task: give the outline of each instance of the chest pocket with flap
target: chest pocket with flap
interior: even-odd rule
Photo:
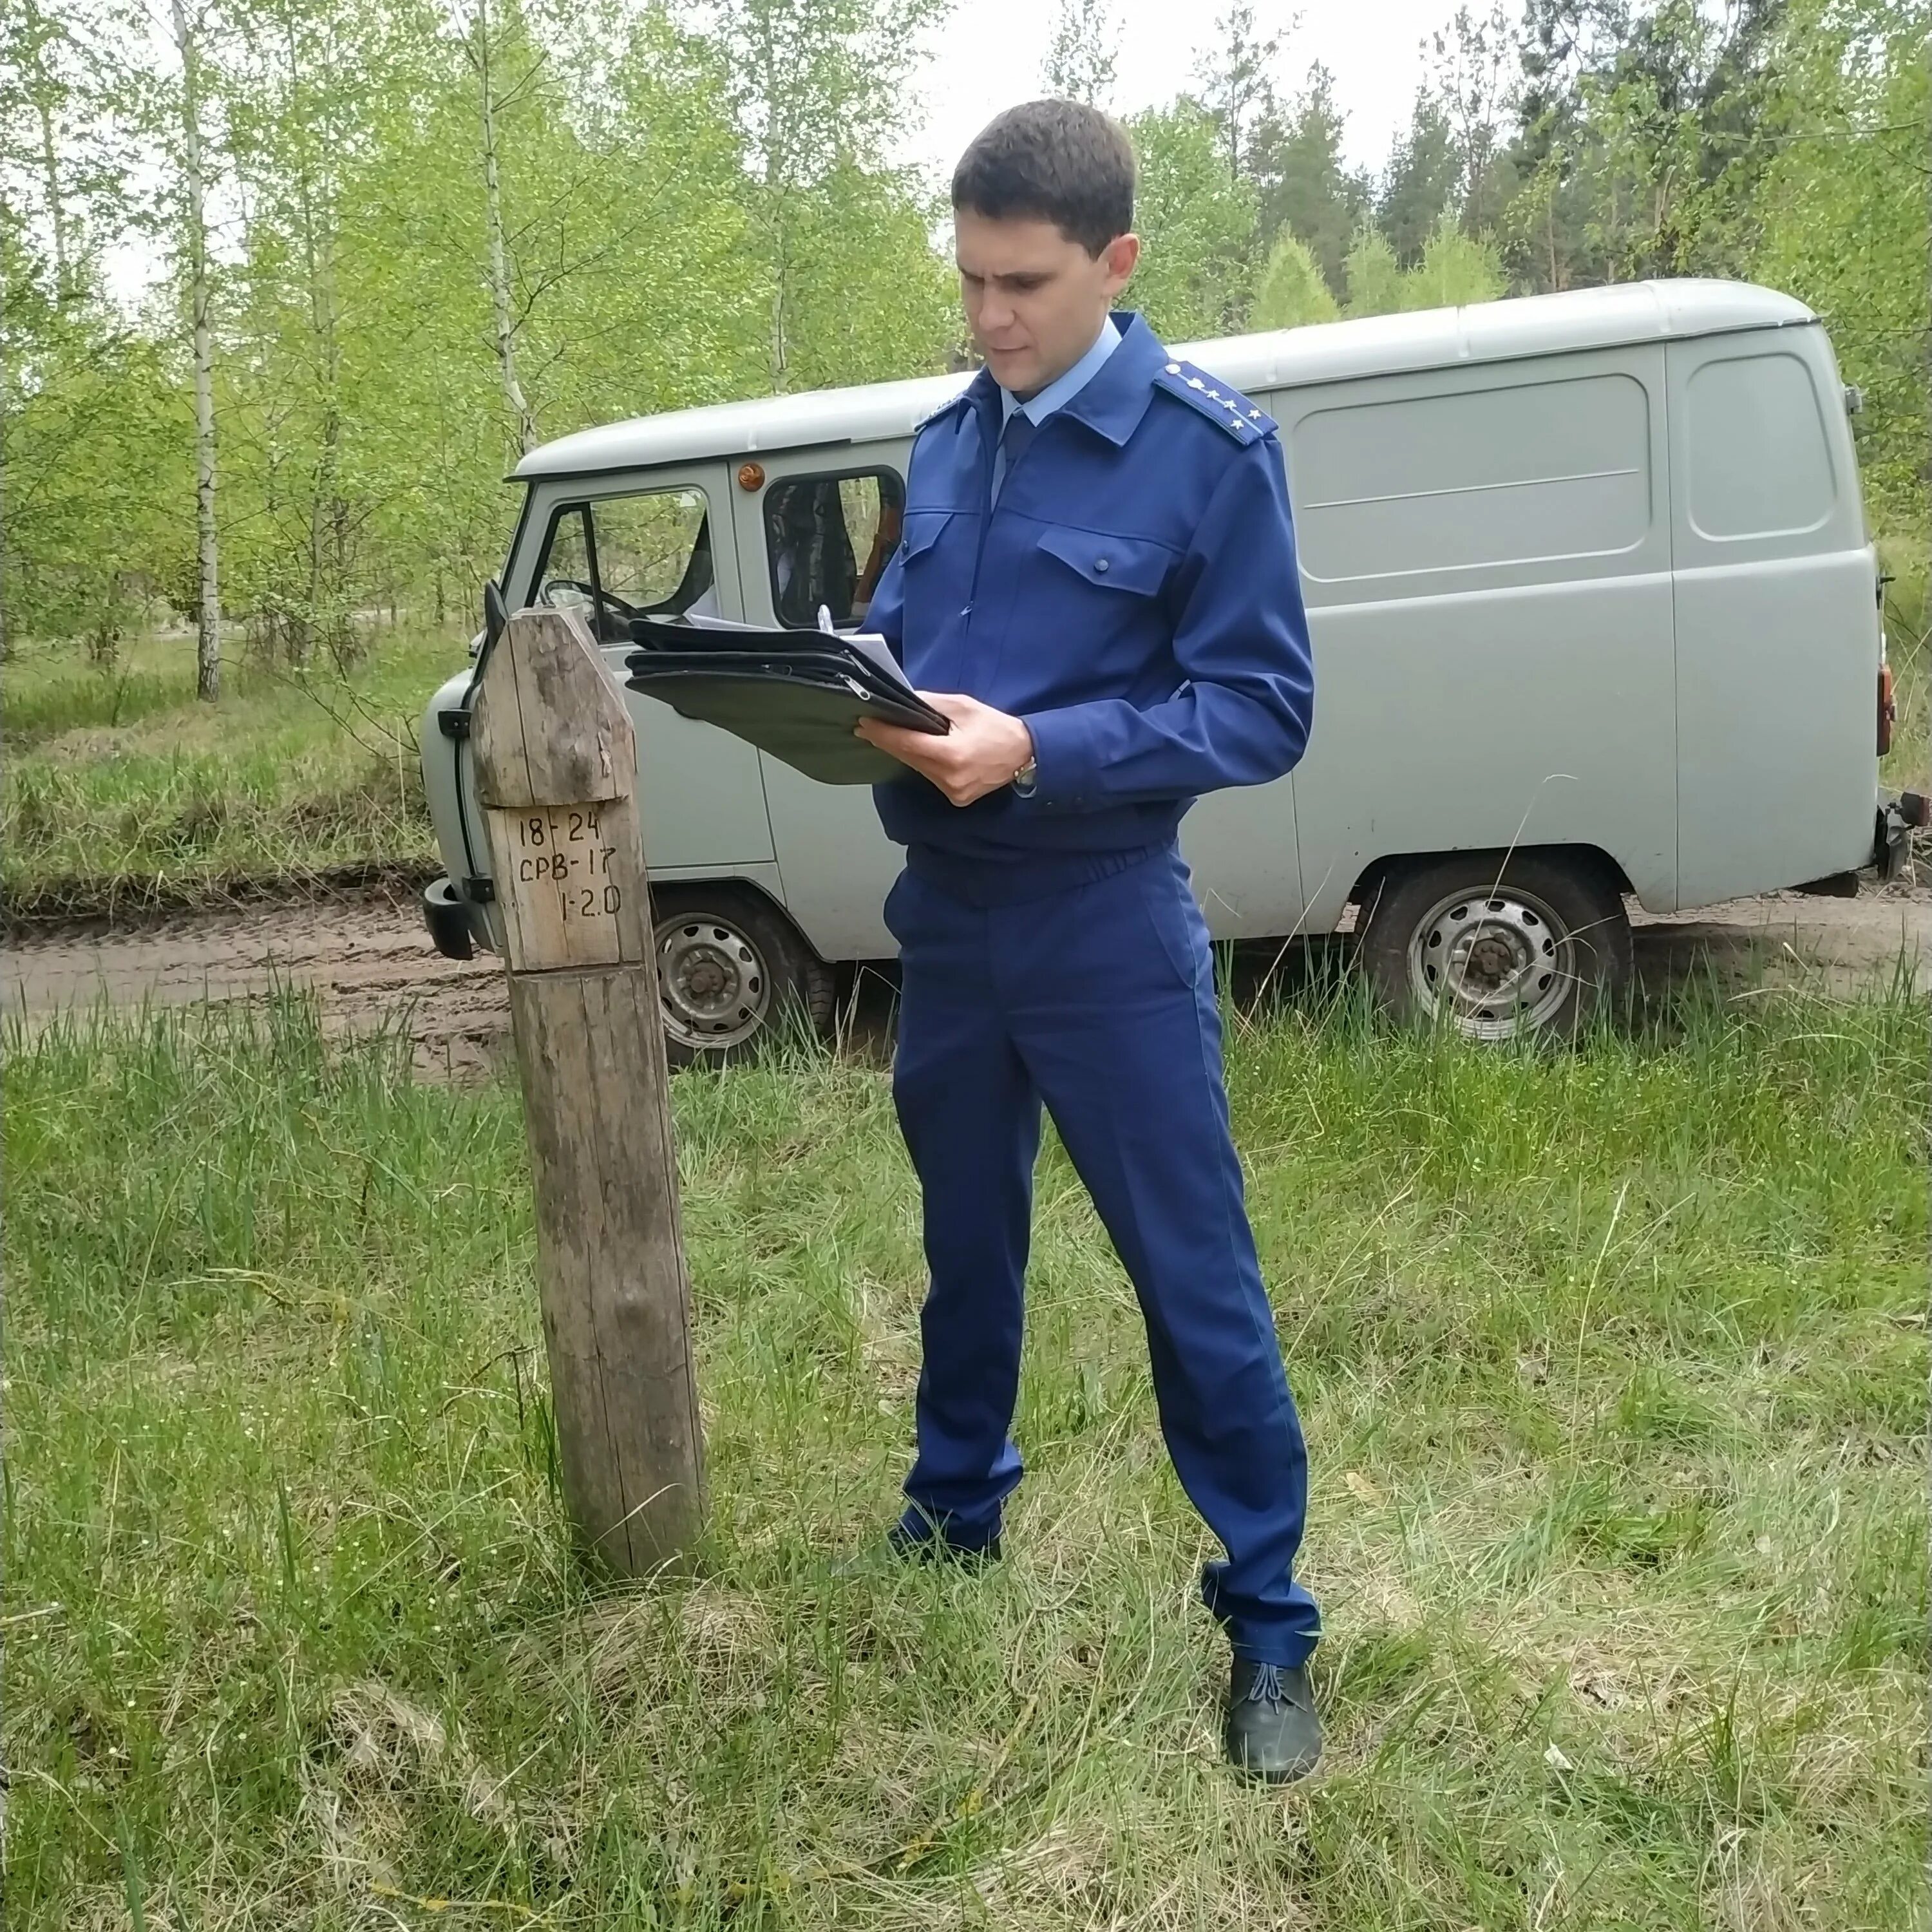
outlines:
[[[908,509],[903,513],[902,538],[904,560],[908,563],[933,547],[954,513],[948,509]]]
[[[1145,538],[1091,531],[1067,526],[1048,526],[1038,538],[1039,548],[1095,586],[1150,598],[1160,593],[1176,560],[1175,553],[1164,544]]]

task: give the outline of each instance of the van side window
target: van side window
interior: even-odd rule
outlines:
[[[1800,533],[1817,528],[1830,514],[1834,494],[1833,472],[1818,400],[1809,371],[1800,358],[1783,352],[1709,361],[1694,371],[1688,382],[1689,517],[1698,534],[1715,540]]]
[[[765,491],[763,512],[774,612],[780,623],[800,627],[814,627],[822,605],[836,626],[862,623],[878,582],[898,541],[904,496],[898,476],[887,469],[780,478]]]
[[[1652,524],[1648,398],[1642,384],[1627,374],[1606,374],[1471,388],[1316,410],[1294,425],[1290,464],[1301,567],[1315,580],[1346,581],[1621,553],[1640,544]]]
[[[578,610],[602,642],[632,642],[630,620],[640,615],[714,614],[713,571],[706,500],[700,490],[683,488],[602,497],[556,510],[538,576],[538,602]]]

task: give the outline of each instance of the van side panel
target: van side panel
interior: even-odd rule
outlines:
[[[1180,843],[1212,936],[1217,939],[1272,938],[1296,934],[1306,929],[1293,779],[1291,776],[1262,786],[1228,789],[1202,796],[1180,822]]]
[[[1675,675],[1663,354],[1648,345],[1285,392],[1269,402],[1282,424],[1316,660],[1316,722],[1309,752],[1293,780],[1309,929],[1332,928],[1364,868],[1378,859],[1410,853],[1576,842],[1602,847],[1622,864],[1645,906],[1667,910],[1677,903]]]
[[[1678,671],[1681,902],[1691,906],[1796,884],[1869,862],[1877,800],[1876,690],[1881,648],[1874,554],[1865,539],[1852,441],[1836,370],[1822,328],[1809,326],[1674,343],[1667,351],[1671,443],[1677,489],[1673,528]]]

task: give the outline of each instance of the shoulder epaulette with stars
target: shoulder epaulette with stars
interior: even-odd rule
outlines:
[[[1156,386],[1193,406],[1244,446],[1275,430],[1277,425],[1267,413],[1230,386],[1211,378],[1191,364],[1170,358],[1154,376]]]

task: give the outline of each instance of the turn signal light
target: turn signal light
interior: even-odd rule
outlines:
[[[1893,672],[1888,663],[1882,664],[1879,676],[1877,702],[1877,752],[1882,757],[1891,749],[1897,712]]]

